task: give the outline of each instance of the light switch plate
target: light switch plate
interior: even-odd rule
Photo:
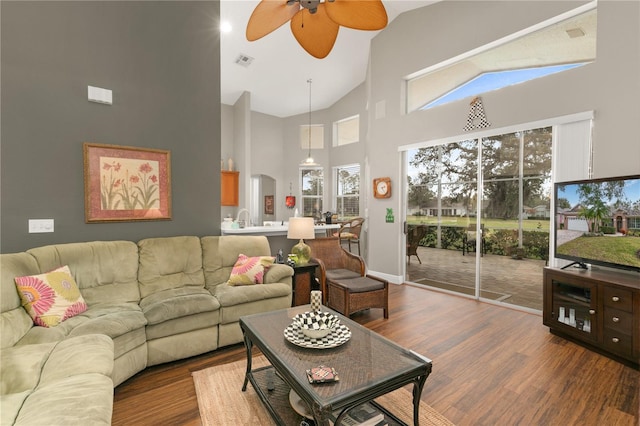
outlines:
[[[54,232],[54,219],[31,219],[28,221],[29,233],[49,233]]]

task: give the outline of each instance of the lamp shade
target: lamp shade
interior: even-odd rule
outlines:
[[[315,239],[314,219],[310,217],[291,217],[289,220],[287,236],[288,239]]]

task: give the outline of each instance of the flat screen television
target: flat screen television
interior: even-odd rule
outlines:
[[[572,261],[567,267],[572,266],[587,268],[587,264],[630,270],[640,271],[640,175],[563,182],[557,182],[554,186],[555,213],[554,217],[555,237],[554,244],[556,258]]]

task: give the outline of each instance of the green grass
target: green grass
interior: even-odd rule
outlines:
[[[599,259],[608,262],[633,266],[640,267],[640,260],[636,254],[640,249],[640,237],[617,237],[609,236],[587,237],[582,236],[563,244],[557,248],[558,254],[563,254],[586,259]]]
[[[487,218],[480,221],[488,229],[518,229],[518,221],[514,219],[512,220],[506,220]],[[476,218],[456,217],[443,217],[440,223],[444,226],[466,227],[470,224],[476,223]],[[530,230],[549,231],[549,220],[533,219],[523,220],[523,230]],[[437,225],[438,221],[437,217],[427,216],[407,216],[407,222],[410,224],[418,224]]]

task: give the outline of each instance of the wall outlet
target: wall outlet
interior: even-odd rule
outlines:
[[[29,233],[45,233],[54,232],[54,219],[31,219],[28,221]]]

